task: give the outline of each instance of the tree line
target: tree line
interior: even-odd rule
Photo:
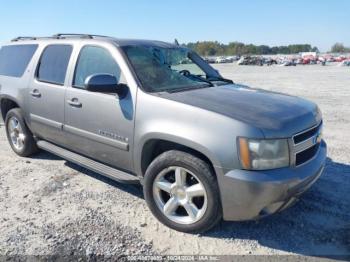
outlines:
[[[214,56],[227,55],[225,56],[234,55],[251,55],[274,54],[295,54],[301,52],[311,52],[309,51],[317,52],[319,51],[317,47],[313,47],[309,44],[296,44],[285,46],[275,46],[271,47],[266,45],[260,45],[246,44],[239,42],[232,42],[228,44],[223,44],[217,41],[199,41],[195,43],[188,43],[183,45],[195,51],[203,56]]]
[[[332,46],[331,51],[333,53],[350,53],[350,47],[346,47],[341,43],[336,43]]]

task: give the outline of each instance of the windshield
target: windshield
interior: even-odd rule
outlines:
[[[218,73],[207,65],[209,67],[202,66],[201,68],[199,65],[201,58],[194,53],[184,48],[163,48],[151,46],[150,47],[142,46],[124,46],[123,49],[134,69],[144,89],[149,92],[176,91],[187,89],[202,88],[212,86],[211,82],[205,79],[209,75],[218,75]]]

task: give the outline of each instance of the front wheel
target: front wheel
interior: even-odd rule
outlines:
[[[146,172],[144,183],[144,195],[147,203],[151,211],[158,220],[169,227],[182,232],[200,233],[208,230],[217,224],[221,220],[222,214],[218,186],[214,175],[207,163],[192,155],[181,151],[172,150],[164,153],[159,156],[151,163]]]

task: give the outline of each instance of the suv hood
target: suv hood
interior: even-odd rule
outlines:
[[[263,132],[266,138],[277,138],[290,137],[299,132],[315,125],[321,121],[321,116],[315,103],[297,97],[279,93],[250,88],[243,86],[233,84],[229,85],[198,89],[172,93],[161,93],[160,97],[201,108],[207,110],[218,113],[258,128]]]

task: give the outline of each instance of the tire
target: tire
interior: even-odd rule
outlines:
[[[5,124],[7,137],[13,151],[20,156],[25,157],[32,155],[38,151],[33,135],[27,126],[24,119],[23,114],[21,109],[17,108],[11,110],[6,114]],[[17,143],[15,141],[17,137]]]
[[[188,153],[175,150],[171,150],[159,155],[149,166],[146,171],[143,188],[144,190],[144,196],[149,208],[153,214],[160,222],[169,227],[178,231],[189,233],[202,233],[214,227],[222,218],[222,212],[219,189],[215,176],[206,162]],[[181,177],[181,183],[179,183],[175,177]],[[163,210],[173,210],[167,213]],[[199,195],[193,196],[194,192]],[[170,206],[175,208],[165,208]],[[192,189],[196,187],[196,191]],[[178,176],[175,174],[182,174]],[[169,204],[170,202],[176,204]]]

